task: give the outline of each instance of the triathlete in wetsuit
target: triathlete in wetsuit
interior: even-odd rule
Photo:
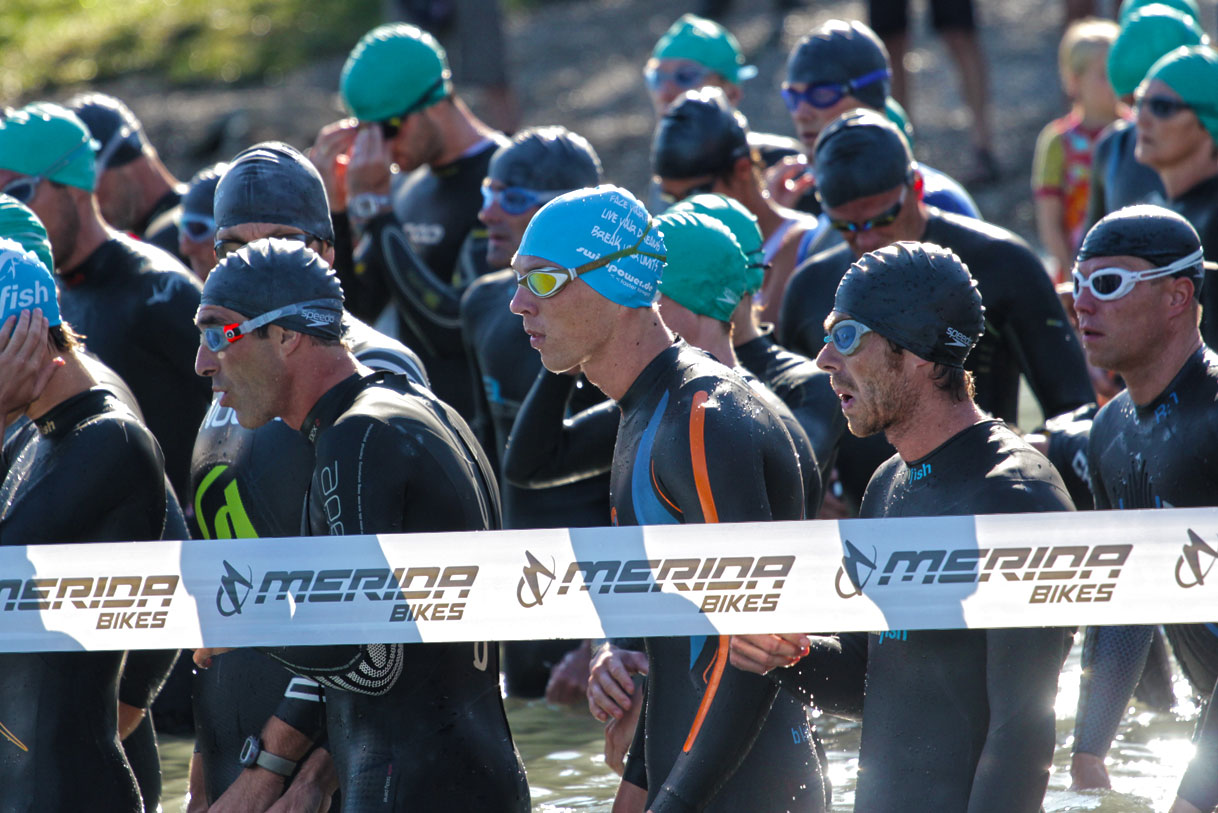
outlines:
[[[191,484],[198,534],[201,538],[281,537],[298,535],[302,504],[313,468],[313,450],[301,435],[277,419],[253,430],[241,427],[232,409],[220,405],[217,395],[200,427],[192,459]],[[247,770],[238,761],[246,738],[262,734],[264,751],[297,762],[306,752],[287,751],[264,726],[272,714],[302,734],[304,740],[315,741],[325,723],[320,689],[315,682],[294,675],[254,650],[238,650],[216,661],[212,669],[197,671],[194,683],[196,742],[207,800],[214,802]],[[321,178],[307,159],[288,145],[265,141],[238,154],[225,173],[215,195],[215,219],[226,250],[257,236],[317,235],[313,244],[323,256],[332,255],[330,215]],[[426,387],[421,361],[405,347],[343,313],[343,337],[355,357],[368,368],[401,374]]]
[[[1164,208],[1139,205],[1114,212],[1092,227],[1079,251],[1075,285],[1075,307],[1090,362],[1121,374],[1128,387],[1100,410],[1090,431],[1089,468],[1096,509],[1123,509],[1212,506],[1218,494],[1218,416],[1213,406],[1218,394],[1218,355],[1202,346],[1196,322],[1196,293],[1204,278],[1200,240],[1186,220]],[[1152,627],[1105,627],[1096,629],[1094,667],[1083,675],[1074,755],[1090,754],[1103,761],[1151,645]],[[1165,627],[1175,655],[1196,692],[1212,696],[1218,675],[1218,624],[1176,624]],[[1179,789],[1179,796],[1204,812],[1218,806],[1218,719],[1208,707],[1199,724],[1199,749]],[[1201,582],[1199,572],[1189,562],[1203,562],[1211,543],[1198,537],[1182,558],[1176,579],[1182,590]],[[1111,268],[1136,272],[1165,269],[1143,280],[1129,279],[1128,286]]]
[[[588,378],[621,406],[622,420],[613,456],[612,499],[616,524],[680,523],[795,518],[804,514],[800,476],[789,436],[776,415],[730,370],[674,339],[654,311],[665,249],[663,240],[641,204],[622,189],[606,186],[568,193],[544,206],[530,223],[513,264],[522,284],[512,303],[548,371],[563,372],[579,364]],[[749,745],[775,695],[751,676],[726,668],[726,638],[649,640],[650,675],[644,738],[637,744],[618,792],[618,803],[651,810],[732,809],[771,810],[817,806],[824,800],[804,712],[788,704],[781,707],[771,726],[760,732],[756,751],[748,755]],[[611,232],[599,224],[616,223]]]
[[[189,325],[198,304],[200,285],[171,255],[111,230],[96,209],[94,162],[88,130],[74,114],[59,105],[35,103],[0,120],[0,185],[26,202],[47,228],[61,290],[60,303],[64,316],[85,339],[86,347],[122,377],[138,398],[148,425],[162,447],[170,480],[179,495],[187,493],[190,447],[209,398],[207,386],[190,372],[197,339]]]
[[[856,809],[870,813],[913,810],[1037,811],[1044,796],[1054,745],[1054,702],[1058,672],[1065,652],[1063,631],[1054,629],[907,631],[802,639],[808,653],[791,668],[770,673],[781,685],[833,713],[853,713],[862,699],[862,735]],[[1049,462],[999,421],[989,419],[973,402],[963,360],[984,329],[981,299],[961,260],[938,246],[900,242],[861,257],[842,282],[827,324],[832,344],[826,344],[817,362],[831,373],[852,433],[885,432],[899,453],[878,469],[867,489],[860,515],[867,518],[964,515],[1072,509],[1066,490]],[[804,654],[798,646],[784,647],[798,636],[744,636],[733,640],[733,663],[760,671],[790,662],[770,659],[769,643],[780,642],[793,661]],[[934,365],[895,364],[907,353]]]
[[[499,526],[499,506],[490,465],[458,414],[405,377],[367,371],[339,344],[342,288],[330,267],[307,247],[279,239],[258,240],[228,255],[209,276],[197,320],[205,342],[199,349],[198,371],[211,377],[243,425],[253,428],[278,415],[314,446],[315,459],[301,532],[322,535],[485,529]],[[527,811],[529,799],[523,771],[513,747],[498,688],[498,661],[493,643],[406,646],[401,644],[270,648],[265,651],[325,686],[328,735],[344,802],[349,809],[483,809]],[[276,311],[284,314],[270,322],[267,338],[208,336],[213,328]],[[268,361],[242,342],[298,341],[294,354]]]
[[[986,329],[965,365],[975,375],[978,407],[1011,423],[1018,418],[1019,374],[1025,375],[1046,416],[1056,416],[1094,400],[1080,347],[1040,260],[1022,240],[1005,230],[977,220],[941,212],[918,201],[917,175],[911,172],[909,151],[894,127],[874,112],[856,112],[841,118],[822,135],[815,154],[820,196],[849,242],[813,258],[797,270],[788,287],[779,328],[778,342],[810,357],[823,345],[823,320],[832,309],[834,292],[855,257],[895,240],[915,239],[951,248],[969,267],[986,301]],[[879,437],[847,442],[838,463],[847,495],[857,499],[874,466],[884,458]]]
[[[19,341],[18,330],[3,330],[6,398],[13,398],[17,380],[30,380],[49,364],[52,352],[64,359],[40,388],[31,386],[19,400],[0,404],[0,412],[21,411],[31,419],[7,438],[0,461],[0,542],[2,546],[160,539],[165,523],[165,474],[156,441],[135,415],[95,381],[73,351],[76,345],[56,306],[54,282],[48,270],[15,242],[0,239],[0,264],[14,304],[26,293],[47,318],[21,317],[32,332],[34,374],[6,365]],[[123,652],[0,654],[0,801],[6,811],[82,810],[129,813],[143,810],[140,793],[119,745],[116,702]],[[20,312],[11,305],[0,308],[0,323]]]
[[[354,47],[343,69],[340,88],[345,104],[362,123],[340,122],[323,129],[313,156],[327,182],[336,217],[339,269],[349,296],[349,309],[355,315],[372,323],[391,300],[395,306],[389,326],[374,322],[418,353],[427,367],[434,392],[468,420],[473,417],[473,394],[460,326],[459,303],[464,287],[487,271],[485,232],[476,218],[481,205],[480,189],[492,155],[507,139],[478,120],[454,93],[445,51],[430,34],[412,26],[391,23],[372,30]],[[338,184],[337,156],[349,152],[350,160],[345,169],[345,186]],[[345,262],[345,246],[354,241],[352,263]],[[401,172],[391,176],[390,167],[396,164]]]

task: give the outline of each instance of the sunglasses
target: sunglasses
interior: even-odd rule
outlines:
[[[1138,282],[1151,280],[1188,270],[1203,262],[1203,251],[1199,250],[1166,266],[1140,271],[1133,271],[1115,267],[1098,269],[1086,278],[1076,269],[1072,272],[1073,286],[1073,297],[1077,300],[1084,289],[1089,290],[1095,298],[1104,301],[1120,299],[1130,293]]]
[[[686,64],[671,70],[663,70],[653,66],[645,68],[644,73],[645,82],[651,92],[658,92],[665,83],[670,82],[677,87],[686,90],[701,86],[711,71],[703,66],[692,64]]]
[[[854,95],[857,90],[871,84],[888,79],[891,75],[889,69],[880,69],[843,83],[819,83],[809,85],[801,91],[793,89],[789,83],[784,83],[780,91],[785,104],[790,112],[795,112],[801,101],[817,109],[826,109],[835,105],[847,95]]]
[[[406,118],[421,109],[434,92],[444,84],[445,77],[441,76],[427,88],[421,96],[410,106],[401,113],[376,123],[380,128],[384,140],[388,141],[397,135]]]
[[[830,224],[832,228],[840,232],[857,233],[888,226],[895,222],[899,216],[905,204],[908,186],[902,188],[900,196],[895,204],[887,210],[876,216],[862,221],[857,221],[830,219]]]
[[[249,241],[229,239],[216,241],[213,246],[218,261],[246,245]],[[298,242],[306,246],[311,242],[316,241],[325,245],[325,240],[309,233],[296,233],[298,234],[269,235],[265,237]]]
[[[201,342],[213,353],[218,353],[227,347],[257,329],[278,319],[300,313],[310,308],[319,307],[334,308],[335,299],[318,299],[285,306],[268,312],[240,323],[236,323],[220,326],[200,327]]]
[[[835,323],[828,332],[824,340],[825,344],[832,343],[837,352],[844,356],[852,355],[858,350],[864,335],[874,331],[856,320],[844,319]]]
[[[510,186],[499,189],[493,189],[485,180],[481,188],[483,209],[489,209],[494,203],[498,203],[505,213],[512,216],[524,214],[532,208],[538,206],[559,196],[570,190],[547,191],[539,191],[521,187]]]
[[[618,260],[636,254],[664,262],[667,256],[644,251],[638,249],[654,224],[650,220],[636,243],[627,248],[621,249],[572,269],[555,266],[547,266],[535,269],[517,277],[518,285],[526,288],[539,298],[548,298],[555,295],[568,283],[582,274],[608,265]]]
[[[1180,100],[1162,96],[1140,96],[1135,99],[1135,111],[1147,110],[1153,117],[1164,120],[1169,119],[1185,110],[1193,110],[1194,106]]]
[[[49,168],[36,175],[19,177],[11,181],[0,190],[0,194],[7,194],[24,204],[29,205],[36,195],[39,184],[64,168],[84,149],[92,149],[92,144],[90,140],[86,140],[72,149]]]
[[[703,183],[677,194],[661,191],[659,197],[664,204],[671,206],[695,195],[712,193],[716,180],[712,179]]]
[[[214,218],[208,215],[187,213],[183,212],[180,217],[179,224],[182,231],[191,241],[198,243],[204,243],[214,235],[216,227]]]

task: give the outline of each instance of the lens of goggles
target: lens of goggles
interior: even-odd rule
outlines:
[[[5,186],[0,192],[9,195],[24,204],[28,205],[36,195],[37,187],[43,178],[36,176],[24,177],[15,179]]]
[[[840,232],[865,232],[875,228],[882,228],[890,225],[896,221],[902,211],[906,198],[906,191],[909,187],[904,187],[898,200],[890,209],[872,218],[862,221],[857,221],[830,219],[830,224],[832,228]]]
[[[525,286],[534,294],[540,298],[546,298],[554,295],[568,282],[575,276],[566,269],[554,267],[544,267],[529,272],[519,279],[517,284]]]
[[[826,109],[838,103],[841,99],[863,87],[890,77],[888,69],[880,69],[844,83],[820,83],[809,85],[802,91],[796,91],[785,83],[781,89],[781,94],[789,112],[795,112],[801,100],[818,109]]]
[[[202,329],[201,333],[204,343],[211,352],[217,353],[224,349],[228,344],[241,338],[243,334],[239,332],[239,326],[234,324],[221,327],[207,327]]]
[[[1117,267],[1099,268],[1086,278],[1076,269],[1072,272],[1073,288],[1073,295],[1076,300],[1084,289],[1088,289],[1097,299],[1107,301],[1119,299],[1130,293],[1138,282],[1151,280],[1188,270],[1203,262],[1202,250],[1198,250],[1166,266],[1140,271],[1133,271]]]
[[[705,68],[695,65],[683,65],[672,70],[661,70],[657,68],[649,68],[644,71],[645,81],[652,92],[658,91],[665,82],[670,82],[679,88],[686,90],[700,86],[704,81],[708,72]]]
[[[180,226],[188,238],[195,242],[203,242],[213,235],[215,230],[215,222],[213,218],[203,215],[183,214],[180,219]]]
[[[858,321],[848,319],[839,321],[831,328],[824,340],[827,345],[830,341],[841,355],[851,355],[858,349],[863,336],[872,330]]]
[[[487,209],[493,204],[497,202],[506,214],[514,216],[524,214],[530,209],[540,205],[564,193],[569,190],[547,191],[543,192],[522,187],[505,187],[501,189],[494,189],[485,183],[481,188],[483,204],[483,209]]]
[[[1149,97],[1139,97],[1135,102],[1135,106],[1140,109],[1144,108],[1156,118],[1163,119],[1169,119],[1183,110],[1190,109],[1190,105],[1182,101],[1161,96],[1153,96]]]

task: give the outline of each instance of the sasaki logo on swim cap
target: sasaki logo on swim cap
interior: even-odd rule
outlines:
[[[950,326],[947,326],[946,331],[947,335],[952,341],[947,342],[946,345],[953,347],[971,348],[973,341],[965,334]]]

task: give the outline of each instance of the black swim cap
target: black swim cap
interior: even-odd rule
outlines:
[[[228,168],[228,164],[222,162],[199,170],[190,180],[186,192],[181,201],[181,208],[184,213],[211,217],[214,212],[215,191],[220,178]]]
[[[506,185],[538,190],[571,190],[600,185],[602,168],[598,155],[586,139],[562,126],[527,128],[517,133],[510,143],[497,149],[489,165],[487,176]]]
[[[818,195],[825,207],[836,207],[864,197],[881,193],[911,182],[915,167],[913,157],[908,144],[896,126],[881,113],[863,109],[856,109],[840,116],[821,132],[814,146],[813,161]]]
[[[317,170],[305,156],[288,144],[273,141],[260,143],[237,154],[217,185],[214,207],[217,228],[225,228],[247,223],[270,223],[293,227],[331,243],[334,239],[329,206],[323,182]]]
[[[836,292],[834,310],[855,319],[923,359],[952,367],[961,368],[971,349],[984,331],[984,309],[977,284],[960,258],[949,250],[933,244],[901,241],[866,254],[853,264],[841,281]]]
[[[677,179],[716,175],[731,168],[740,157],[749,155],[748,124],[744,116],[733,108],[720,88],[711,87],[685,92],[671,104],[658,125],[652,145],[651,158],[652,172],[659,177]]]
[[[209,274],[204,285],[201,304],[224,307],[252,318],[286,306],[308,304],[302,311],[277,318],[272,322],[288,329],[335,340],[340,337],[344,297],[341,284],[335,272],[317,253],[298,242],[276,238],[265,238],[252,242],[225,256]]]
[[[830,20],[812,31],[798,42],[788,58],[786,82],[794,84],[846,83],[877,72],[889,70],[889,56],[883,44],[874,31],[861,22],[854,21]],[[851,94],[864,104],[876,109],[882,109],[890,92],[890,80],[885,78],[858,88]]]
[[[1163,267],[1201,251],[1202,247],[1198,234],[1189,221],[1175,212],[1159,206],[1143,204],[1125,207],[1105,216],[1088,231],[1078,251],[1076,261],[1080,262],[1097,257],[1131,256],[1145,260],[1156,267]],[[1173,276],[1190,276],[1194,281],[1194,294],[1199,298],[1204,275],[1204,260],[1199,258],[1196,265]]]
[[[147,144],[141,124],[126,104],[115,97],[100,93],[90,93],[76,96],[65,105],[85,123],[91,135],[100,145],[96,151],[97,172],[123,166],[140,157],[144,152]]]

